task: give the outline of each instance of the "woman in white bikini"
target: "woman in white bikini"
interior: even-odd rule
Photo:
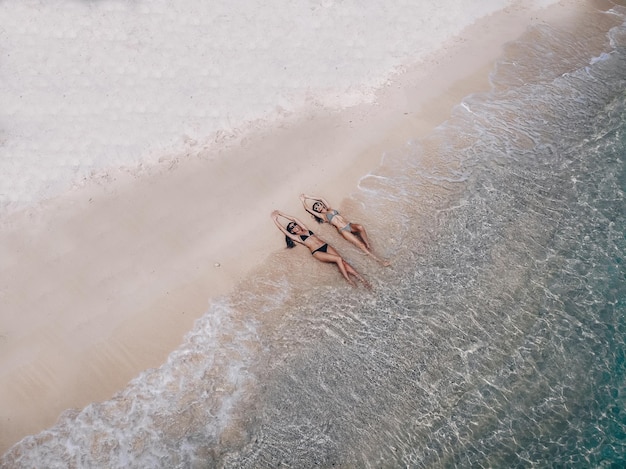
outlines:
[[[310,250],[313,257],[322,262],[329,263],[335,263],[343,276],[352,286],[356,286],[355,282],[350,278],[350,275],[354,276],[365,285],[368,289],[371,288],[370,284],[349,264],[345,261],[333,247],[317,236],[299,220],[276,210],[272,214],[272,218],[279,229],[285,234],[287,247],[292,248],[298,243],[304,245]],[[285,227],[279,219],[281,217],[289,222]]]
[[[305,194],[301,194],[300,198],[305,209],[320,223],[326,222],[334,226],[341,235],[347,240],[359,248],[364,252],[385,266],[390,266],[389,262],[376,256],[372,251],[365,228],[361,224],[347,222],[337,210],[332,209],[327,201],[320,197],[309,196]]]

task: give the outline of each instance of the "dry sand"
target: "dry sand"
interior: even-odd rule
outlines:
[[[572,19],[587,2],[568,1],[537,12],[515,6],[476,23],[429,60],[400,72],[378,93],[377,102],[334,112],[312,108],[309,115],[288,119],[273,128],[259,128],[249,133],[136,175],[123,172],[5,220],[0,234],[2,325],[0,332],[0,454],[24,436],[41,431],[54,423],[62,411],[109,398],[142,370],[160,365],[181,342],[195,320],[205,312],[211,299],[232,291],[247,274],[284,245],[269,216],[275,207],[301,216],[298,193],[322,194],[336,206],[356,188],[359,179],[377,167],[384,152],[403,147],[409,139],[425,135],[448,117],[452,107],[468,94],[488,89],[488,75],[505,42],[515,39],[532,23]]]

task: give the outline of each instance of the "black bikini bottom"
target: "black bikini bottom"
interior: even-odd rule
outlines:
[[[326,253],[328,248],[328,244],[326,243],[324,244],[315,250],[311,253],[312,255],[318,252],[322,252]]]

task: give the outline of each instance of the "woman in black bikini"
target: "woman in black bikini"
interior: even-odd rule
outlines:
[[[376,256],[372,251],[367,234],[364,227],[360,224],[347,222],[337,210],[332,209],[327,201],[320,197],[309,196],[305,194],[301,194],[300,198],[305,209],[320,223],[326,222],[334,226],[343,237],[380,263],[385,266],[390,266],[389,262]],[[309,201],[314,202],[309,207]]]
[[[335,263],[343,276],[352,286],[356,286],[355,282],[350,278],[350,275],[354,276],[364,284],[367,288],[371,288],[370,284],[349,264],[343,259],[335,249],[313,233],[299,220],[294,217],[289,216],[277,210],[272,213],[272,218],[279,229],[285,234],[286,238],[287,248],[293,248],[296,242],[307,247],[315,258],[326,263]],[[288,223],[286,227],[279,221],[279,217],[286,219]]]

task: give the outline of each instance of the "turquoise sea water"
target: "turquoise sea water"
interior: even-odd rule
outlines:
[[[241,286],[239,292],[214,303],[179,350],[159,369],[146,371],[110,401],[65,414],[55,427],[16,444],[1,460],[3,467],[247,467],[624,467],[626,461],[626,45],[625,9],[595,15],[575,34],[538,25],[509,47],[491,75],[492,91],[466,97],[447,122],[426,139],[411,141],[403,150],[386,154],[380,168],[364,179],[345,210],[368,227],[377,249],[394,262],[387,270],[360,256],[323,226],[317,230],[343,252],[376,286],[372,294],[344,286],[327,266],[310,263],[310,255],[302,250],[277,253],[271,264]],[[286,273],[304,265],[308,278],[292,280]]]

